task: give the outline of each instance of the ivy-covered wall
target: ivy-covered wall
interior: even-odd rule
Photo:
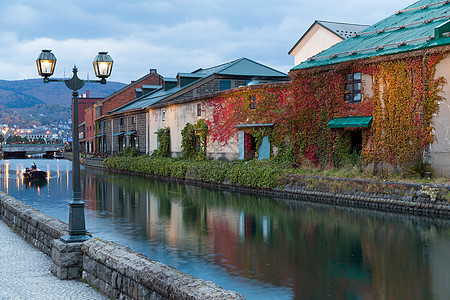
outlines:
[[[446,80],[442,77],[435,78],[436,66],[442,58],[443,54],[436,54],[393,61],[388,61],[373,66],[374,86],[374,107],[373,111],[374,121],[363,155],[366,162],[378,163],[382,162],[387,163],[393,168],[405,172],[421,172],[425,167],[422,162],[423,154],[435,140],[435,130],[433,122],[433,116],[438,113],[439,105],[441,98],[440,93]]]
[[[290,74],[292,81],[291,86],[281,85],[264,85],[257,89],[238,89],[209,101],[209,108],[213,112],[209,122],[211,140],[226,146],[228,140],[235,137],[237,130],[234,126],[238,124],[265,123],[275,122],[273,129],[249,128],[245,131],[258,139],[268,134],[273,145],[280,150],[278,154],[291,159],[297,164],[310,163],[315,165],[339,167],[344,157],[351,151],[350,134],[353,129],[334,130],[327,127],[328,122],[335,118],[351,116],[373,116],[373,125],[370,129],[358,128],[362,133],[362,147],[361,156],[364,166],[371,166],[372,170],[383,172],[399,171],[403,173],[423,172],[426,168],[423,164],[422,158],[431,143],[436,141],[433,116],[438,114],[445,78],[441,76],[436,76],[436,67],[445,56],[444,52],[370,64],[364,61],[348,62],[327,70],[317,69],[298,70]],[[366,82],[371,78],[370,85],[362,88],[364,94],[362,103],[350,104],[344,100],[345,89],[344,82],[345,73],[361,72]],[[251,102],[256,99],[256,104],[252,107]]]

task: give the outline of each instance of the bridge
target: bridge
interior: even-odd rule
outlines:
[[[3,159],[12,158],[24,158],[28,155],[32,154],[45,153],[44,156],[47,157],[53,157],[54,153],[57,152],[63,151],[65,147],[65,144],[6,144],[2,145]]]

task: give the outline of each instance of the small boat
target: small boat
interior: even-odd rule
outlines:
[[[54,158],[60,159],[64,158],[63,151],[59,150],[57,151],[55,151],[53,155]]]
[[[24,179],[31,180],[36,180],[45,179],[47,176],[47,172],[42,171],[37,169],[36,165],[33,163],[31,166],[31,168],[26,168],[25,172],[23,172]]]

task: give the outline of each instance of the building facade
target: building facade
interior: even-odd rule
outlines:
[[[170,128],[170,151],[172,156],[181,156],[181,132],[187,123],[195,124],[199,119],[207,119],[211,114],[209,107],[205,104],[212,95],[223,93],[230,90],[244,86],[274,82],[287,81],[288,75],[248,59],[244,58],[206,69],[200,69],[190,73],[178,73],[176,78],[164,78],[161,85],[155,87],[133,101],[115,110],[104,116],[99,120],[105,122],[107,135],[112,144],[107,149],[108,154],[114,154],[126,147],[130,146],[137,149],[142,153],[151,154],[158,148],[157,132],[161,129]],[[212,145],[208,147],[208,155],[216,158],[233,159],[238,156],[237,151],[231,147],[220,149]],[[133,116],[138,126],[131,126],[125,127]],[[138,143],[132,143],[137,138]]]
[[[399,172],[421,173],[430,166],[426,172],[433,172],[435,176],[450,176],[450,145],[448,124],[450,124],[449,95],[450,90],[447,83],[450,78],[449,64],[450,38],[450,18],[446,12],[450,6],[447,1],[437,1],[421,0],[322,52],[293,68],[290,73],[294,88],[305,87],[304,82],[313,75],[311,85],[324,79],[340,88],[333,88],[328,84],[328,93],[319,96],[318,99],[334,108],[347,106],[347,108],[334,111],[334,115],[329,114],[327,121],[328,129],[336,135],[341,132],[351,135],[353,145],[360,147],[365,162],[369,168],[375,172]]]
[[[102,116],[134,100],[137,94],[141,93],[146,90],[146,87],[152,86],[158,84],[162,81],[162,77],[158,74],[156,69],[150,69],[150,72],[146,75],[137,80],[132,82],[118,91],[103,99],[92,104],[92,106],[83,111],[83,116],[86,116],[86,121],[85,125],[86,131],[86,141],[87,153],[98,153],[103,155],[108,152],[108,147],[112,147],[115,145],[112,142],[108,141],[106,133],[108,129],[109,124],[102,119]]]

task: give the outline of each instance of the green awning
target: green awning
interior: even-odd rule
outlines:
[[[373,118],[372,116],[354,116],[352,117],[340,118],[336,118],[332,120],[328,123],[328,127],[331,128],[348,128],[350,127],[354,128],[363,127],[368,127],[372,124]]]
[[[117,136],[122,135],[126,132],[120,132],[115,134],[112,136]]]
[[[123,134],[126,136],[127,135],[131,135],[136,134],[136,131],[130,131],[130,132]]]

